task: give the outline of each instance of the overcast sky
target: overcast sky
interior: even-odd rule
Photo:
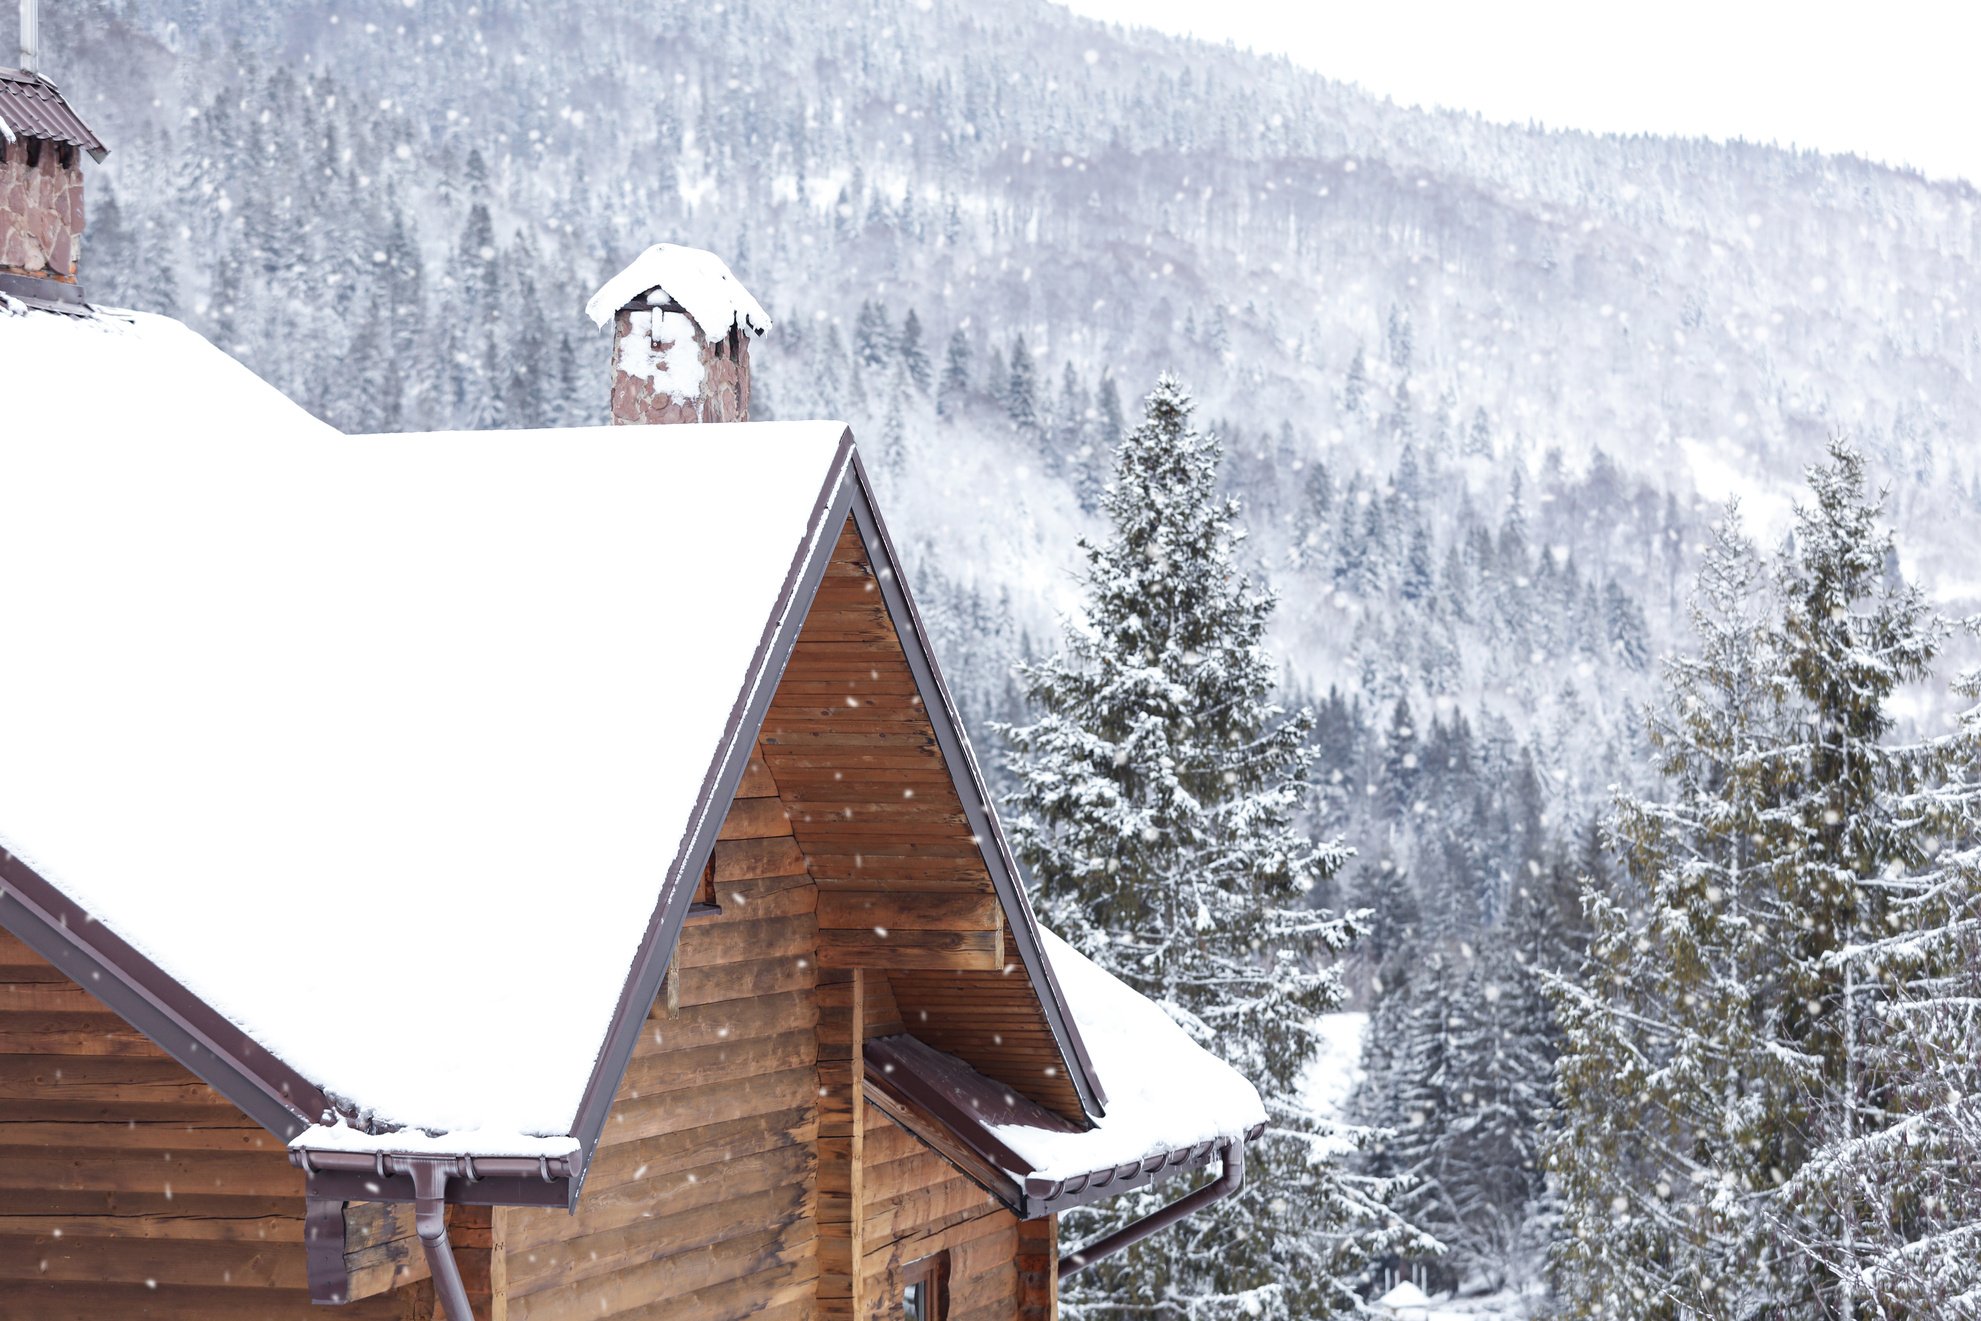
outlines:
[[[1080,13],[1286,54],[1298,63],[1406,104],[1430,104],[1475,111],[1493,119],[1612,131],[1638,131],[1790,143],[1914,166],[1931,175],[1981,181],[1981,3],[1914,0],[1802,0],[1670,0],[1654,5],[1578,0],[1153,0],[1061,0]]]

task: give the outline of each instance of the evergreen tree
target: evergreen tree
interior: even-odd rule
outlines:
[[[962,404],[971,387],[970,367],[971,353],[969,342],[963,330],[959,328],[952,333],[946,350],[937,403],[938,413],[944,416],[952,416]]]
[[[1363,408],[1367,388],[1367,372],[1364,349],[1359,343],[1345,377],[1342,399],[1342,408],[1349,414],[1359,414]]]
[[[1660,802],[1620,799],[1612,828],[1628,870],[1621,884],[1586,889],[1595,940],[1579,986],[1557,978],[1552,987],[1568,1041],[1560,1076],[1566,1123],[1551,1156],[1564,1190],[1564,1235],[1556,1257],[1573,1316],[1941,1316],[1949,1280],[1971,1292],[1981,1277],[1951,1268],[1954,1240],[1981,1232],[1971,1197],[1960,1211],[1918,1189],[1947,1183],[1959,1140],[1917,1142],[1922,1114],[1945,1113],[1956,1135],[1963,1115],[1955,1092],[1919,1086],[1921,1031],[1903,1007],[1956,966],[1972,903],[1971,875],[1941,858],[1947,838],[1972,839],[1969,784],[1940,750],[1892,745],[1891,700],[1899,685],[1927,675],[1943,633],[1917,590],[1888,576],[1891,542],[1864,491],[1861,459],[1842,442],[1810,476],[1814,503],[1797,511],[1796,535],[1771,579],[1738,532],[1723,529],[1706,561],[1695,618],[1702,654],[1666,663],[1671,699],[1649,726],[1670,794]],[[1921,1015],[1962,1042],[1968,1079],[1980,1040],[1971,1009]]]
[[[1704,557],[1691,616],[1699,652],[1665,662],[1666,701],[1646,717],[1656,765],[1670,786],[1661,800],[1618,796],[1607,831],[1625,870],[1613,883],[1584,882],[1593,940],[1578,979],[1549,981],[1566,1040],[1557,1078],[1565,1116],[1549,1157],[1564,1199],[1562,1231],[1555,1250],[1556,1282],[1570,1317],[1669,1319],[1742,1316],[1768,1294],[1780,1264],[1771,1253],[1757,1259],[1747,1227],[1759,1216],[1795,1115],[1795,1093],[1809,1073],[1809,1060],[1786,1044],[1780,1015],[1786,964],[1769,917],[1766,869],[1757,846],[1782,801],[1775,755],[1793,736],[1774,603],[1755,550],[1730,510]]]
[[[1250,1160],[1247,1189],[1230,1211],[1096,1267],[1068,1291],[1068,1311],[1183,1318],[1245,1310],[1249,1315],[1323,1317],[1354,1310],[1354,1279],[1373,1258],[1414,1244],[1416,1236],[1382,1202],[1387,1184],[1348,1177],[1324,1158],[1327,1128],[1303,1107],[1297,1084],[1316,1047],[1304,1024],[1340,1003],[1344,991],[1332,958],[1358,934],[1361,921],[1309,907],[1305,896],[1348,856],[1339,844],[1315,840],[1296,825],[1311,767],[1310,714],[1287,715],[1272,701],[1273,669],[1261,646],[1274,599],[1237,570],[1237,503],[1216,493],[1222,446],[1191,425],[1192,401],[1168,376],[1148,398],[1144,422],[1117,448],[1115,481],[1102,501],[1113,532],[1103,544],[1086,543],[1088,601],[1084,626],[1068,629],[1063,652],[1021,671],[1039,720],[1003,730],[1012,748],[1014,840],[1032,870],[1043,916],[1094,960],[1170,1010],[1186,1027],[1260,1085],[1275,1123]],[[1149,1209],[1155,1194],[1066,1218],[1069,1237],[1082,1237]]]
[[[1889,978],[1903,978],[1904,938],[1925,938],[1912,924],[1933,910],[1899,902],[1939,883],[1925,845],[1933,832],[1907,805],[1927,767],[1916,748],[1890,745],[1897,688],[1928,675],[1946,632],[1920,592],[1893,573],[1893,537],[1880,527],[1883,509],[1865,493],[1862,457],[1846,443],[1834,442],[1826,465],[1811,469],[1812,503],[1797,510],[1793,553],[1781,567],[1785,667],[1800,705],[1796,743],[1783,756],[1790,793],[1769,840],[1781,901],[1777,921],[1791,943],[1785,1030],[1803,1052],[1821,1061],[1817,1095],[1805,1099],[1806,1165],[1792,1172],[1767,1226],[1772,1240],[1797,1243],[1825,1268],[1811,1281],[1822,1305],[1845,1317],[1902,1315],[1907,1300],[1891,1294],[1867,1257],[1866,1232],[1900,1210],[1865,1197],[1855,1165],[1880,1139],[1904,1141],[1896,1093],[1910,1085],[1909,1032],[1888,1022]],[[1866,953],[1867,942],[1887,942],[1901,940],[1889,954]]]
[[[931,385],[932,367],[923,343],[922,326],[916,313],[911,307],[904,321],[898,340],[898,349],[907,378],[917,391],[926,395]]]
[[[855,349],[862,366],[871,369],[880,368],[894,356],[896,351],[895,336],[883,305],[870,299],[862,301],[855,328]]]
[[[1035,365],[1023,338],[1020,334],[1013,344],[1008,377],[1002,401],[1010,419],[1016,429],[1025,435],[1037,435],[1040,431],[1037,382]]]

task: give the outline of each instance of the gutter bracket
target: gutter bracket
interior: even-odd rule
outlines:
[[[350,1280],[346,1255],[346,1202],[318,1195],[313,1191],[306,1196],[305,1230],[307,1276],[311,1303],[322,1305],[343,1305],[350,1297]]]
[[[1057,1278],[1061,1282],[1098,1261],[1118,1253],[1196,1212],[1236,1193],[1244,1183],[1244,1158],[1243,1137],[1230,1139],[1222,1155],[1222,1171],[1216,1180],[1084,1247],[1063,1256],[1058,1263]]]
[[[456,1158],[424,1158],[396,1157],[413,1179],[415,1195],[416,1227],[447,1321],[473,1321],[473,1314],[446,1229],[446,1192],[448,1181],[466,1162]]]

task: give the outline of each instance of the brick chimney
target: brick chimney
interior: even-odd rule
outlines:
[[[21,68],[0,68],[0,293],[45,301],[81,303],[82,295],[78,277],[84,214],[80,153],[86,152],[100,161],[108,152],[53,85],[32,70],[38,58],[38,17],[35,0],[21,0]]]
[[[748,421],[750,392],[749,343],[770,330],[770,319],[720,258],[703,250],[659,243],[644,252],[588,301],[586,312],[598,326],[613,325],[614,337],[611,364],[611,412],[613,424]]]

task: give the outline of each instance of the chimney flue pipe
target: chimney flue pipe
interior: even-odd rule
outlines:
[[[39,46],[38,0],[20,0],[20,36],[19,69],[33,73],[38,62]]]

